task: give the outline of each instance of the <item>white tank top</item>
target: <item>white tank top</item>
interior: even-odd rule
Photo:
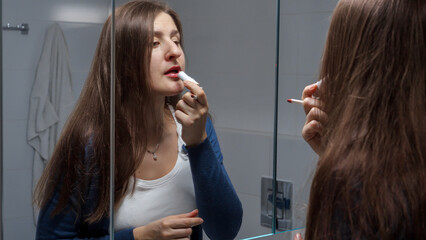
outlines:
[[[132,227],[137,227],[142,226],[154,221],[168,216],[190,212],[196,208],[194,187],[187,153],[182,152],[182,147],[184,143],[181,137],[182,129],[182,125],[176,120],[174,110],[170,105],[169,107],[171,112],[176,123],[178,138],[178,157],[175,166],[169,173],[162,177],[154,180],[144,180],[136,178],[135,191],[131,193],[134,180],[131,176],[129,187],[125,196],[116,209],[114,214],[114,230],[117,231]]]

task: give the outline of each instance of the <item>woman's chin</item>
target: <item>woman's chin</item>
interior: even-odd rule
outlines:
[[[183,82],[181,81],[176,81],[174,82],[165,84],[162,86],[153,87],[154,92],[155,92],[160,95],[165,96],[174,96],[178,95],[183,92],[185,88]]]
[[[184,91],[184,87],[183,84],[180,86],[176,86],[172,89],[170,89],[170,92],[166,95],[171,96],[175,96],[180,94]]]
[[[183,91],[184,91],[185,88],[183,82],[181,81],[174,87],[176,87],[175,90],[177,94],[179,94]]]

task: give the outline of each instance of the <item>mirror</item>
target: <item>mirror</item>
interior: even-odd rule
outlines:
[[[167,2],[180,16],[185,37],[186,72],[200,83],[206,91],[214,124],[224,158],[224,164],[243,206],[244,212],[242,226],[236,239],[290,239],[295,233],[303,231],[311,176],[316,164],[316,156],[302,138],[300,133],[304,120],[304,112],[300,105],[286,103],[287,98],[299,98],[305,85],[315,82],[331,13],[338,0],[305,1],[291,0],[281,1],[279,34],[280,38],[279,65],[277,162],[274,170],[274,132],[276,25],[277,0],[219,0],[213,1],[185,0]],[[9,23],[12,27],[28,22],[29,32],[2,30],[2,93],[3,97],[2,110],[3,143],[2,148],[3,201],[2,218],[4,239],[33,239],[35,234],[35,214],[31,202],[34,173],[34,148],[28,144],[27,129],[29,120],[30,98],[47,30],[53,23],[58,22],[63,32],[68,48],[74,101],[78,97],[88,73],[102,26],[110,12],[111,1],[107,0],[44,0],[35,6],[30,0],[2,0],[2,27]],[[273,211],[271,192],[266,191],[266,197],[262,195],[262,177],[271,178],[276,170],[278,179],[292,184],[290,204],[292,211],[284,213],[290,220],[286,226],[289,231],[284,231],[270,219],[261,224],[262,200],[266,202],[266,215]],[[127,0],[118,0],[116,6],[123,4]],[[276,212],[283,215],[284,211]]]

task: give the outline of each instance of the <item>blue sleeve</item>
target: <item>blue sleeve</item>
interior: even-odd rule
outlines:
[[[195,191],[197,208],[199,209],[199,215],[204,221],[202,227],[209,238],[215,240],[226,240],[235,238],[241,226],[243,212],[241,203],[223,165],[223,158],[215,131],[209,117],[206,124],[206,129],[208,137],[200,145],[186,149],[189,156]]]
[[[77,214],[68,207],[53,217],[50,216],[57,203],[59,196],[58,191],[55,191],[54,195],[48,203],[41,209],[38,218],[36,233],[36,239],[89,239],[108,240],[109,236],[108,232],[109,222],[108,218],[104,218],[99,222],[91,224],[84,223],[79,215],[77,218]],[[120,240],[134,240],[133,233],[133,229],[125,229],[114,234],[114,238]]]
[[[36,239],[88,239],[109,240],[109,217],[104,217],[98,222],[90,224],[84,221],[84,217],[88,216],[88,213],[93,212],[95,204],[98,198],[98,190],[99,185],[96,177],[93,177],[89,182],[88,188],[84,196],[85,200],[81,200],[81,210],[79,214],[72,210],[72,203],[76,201],[76,197],[71,197],[67,206],[59,213],[52,217],[51,215],[55,208],[59,200],[60,184],[58,184],[49,202],[44,205],[39,213],[36,230]],[[114,238],[118,240],[134,240],[133,232],[133,228],[123,230],[114,233]],[[88,159],[89,150],[90,146],[86,146],[85,153],[85,159]]]

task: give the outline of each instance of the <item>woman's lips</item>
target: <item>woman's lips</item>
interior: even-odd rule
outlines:
[[[178,78],[178,73],[172,72],[165,74],[167,77],[174,78]]]
[[[181,70],[181,67],[178,65],[174,65],[176,66],[173,66],[165,72],[165,74],[167,77],[174,78],[178,78],[178,74]]]

